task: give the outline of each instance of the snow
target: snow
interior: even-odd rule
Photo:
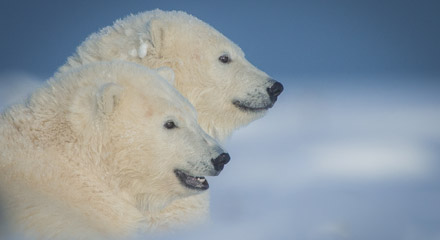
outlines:
[[[276,78],[285,83],[285,91],[280,97],[278,102],[265,117],[234,133],[227,146],[232,159],[220,176],[209,179],[211,195],[211,222],[201,227],[158,237],[158,239],[287,239],[440,239],[440,210],[437,206],[440,199],[440,165],[438,161],[440,153],[440,98],[437,93],[440,87],[427,81],[400,81],[399,86],[394,85],[395,79],[365,79],[360,82],[370,82],[365,86],[357,86],[325,77],[321,79],[304,79]]]
[[[144,41],[140,40],[140,45],[138,51],[138,57],[142,59],[143,58],[147,55],[147,52],[148,46]]]
[[[15,103],[22,101],[33,91],[39,86],[43,83],[41,79],[32,75],[28,74],[24,72],[9,72],[7,73],[0,73],[0,111],[9,105]]]
[[[265,117],[236,132],[226,145],[232,159],[219,176],[209,178],[211,197],[211,222],[195,228],[157,236],[156,239],[324,239],[405,239],[440,239],[440,162],[440,98],[438,94],[440,87],[431,81],[403,81],[396,87],[393,79],[371,80],[367,86],[356,86],[328,79],[292,79],[288,78],[278,78],[285,86],[285,90],[274,107]],[[0,108],[22,97],[41,83],[37,78],[22,74],[12,76],[0,75]],[[321,85],[322,81],[332,83]]]

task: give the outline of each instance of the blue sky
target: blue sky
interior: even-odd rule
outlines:
[[[440,71],[440,46],[439,16],[440,4],[436,1],[348,1],[230,1],[169,1],[165,0],[113,1],[49,1],[3,0],[0,4],[0,22],[2,31],[0,65],[0,72],[24,69],[43,78],[49,77],[88,35],[129,14],[156,8],[186,11],[209,23],[242,47],[250,61],[270,74],[303,75],[391,74],[438,75]]]
[[[161,239],[273,239],[328,240],[332,239],[361,240],[379,239],[400,240],[440,240],[440,110],[440,3],[433,1],[233,1],[78,1],[1,1],[0,6],[0,23],[2,28],[0,63],[0,108],[25,96],[62,65],[88,35],[129,14],[157,8],[168,10],[184,10],[207,22],[242,47],[250,62],[285,84],[285,91],[273,109],[263,118],[237,131],[225,145],[233,158],[219,177],[209,179],[211,187],[212,222],[202,227],[159,237]]]

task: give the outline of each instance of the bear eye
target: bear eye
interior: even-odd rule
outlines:
[[[170,120],[168,121],[164,124],[164,127],[167,129],[173,129],[177,127],[175,123],[173,122],[175,121]]]
[[[219,61],[225,64],[230,63],[231,61],[230,57],[226,54],[223,55],[219,57]]]

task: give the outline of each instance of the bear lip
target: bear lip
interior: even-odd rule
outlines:
[[[177,169],[173,171],[177,177],[180,181],[182,185],[190,189],[199,190],[204,191],[202,190],[207,190],[209,187],[208,181],[202,176],[192,176],[187,174],[180,170]]]
[[[248,112],[259,112],[267,110],[272,107],[273,107],[274,104],[272,103],[265,106],[259,107],[255,107],[247,106],[243,103],[238,100],[234,100],[232,103],[238,108],[243,111]]]

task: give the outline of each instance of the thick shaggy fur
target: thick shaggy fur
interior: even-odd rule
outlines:
[[[93,62],[119,59],[138,63],[153,68],[167,66],[173,69],[175,74],[175,81],[174,85],[194,106],[198,113],[199,123],[206,132],[217,139],[222,141],[230,135],[232,131],[251,122],[263,116],[266,110],[254,111],[247,111],[236,107],[232,102],[237,101],[245,102],[247,106],[257,108],[272,105],[266,89],[274,83],[264,72],[257,69],[245,59],[244,54],[239,47],[212,27],[193,16],[183,12],[154,10],[130,16],[115,22],[113,26],[109,26],[90,36],[79,46],[76,52],[58,72],[64,72],[75,67]],[[231,61],[223,64],[218,58],[223,55],[228,55]]]
[[[173,69],[175,74],[174,86],[193,104],[198,113],[198,121],[201,127],[210,135],[220,141],[225,140],[234,130],[251,122],[263,116],[267,110],[273,103],[267,93],[267,89],[275,82],[266,74],[255,67],[247,61],[241,49],[235,44],[209,25],[190,15],[183,12],[154,10],[130,16],[115,22],[113,26],[107,27],[87,38],[78,48],[75,54],[69,58],[66,64],[60,68],[58,72],[64,72],[75,67],[93,62],[118,59],[134,62],[152,68],[167,66]],[[209,207],[208,192],[203,194],[175,201],[170,208],[171,212],[180,211],[191,214],[193,221],[198,221],[206,217]],[[251,108],[261,108],[256,111],[251,111],[237,107],[233,102],[240,102]],[[227,63],[219,62],[219,56],[227,55],[231,61]],[[181,213],[189,217],[182,219],[175,218],[175,224],[188,221],[190,215]]]
[[[26,103],[11,106],[0,116],[0,201],[5,218],[17,232],[24,232],[33,238],[48,239],[90,239],[129,236],[139,230],[152,231],[164,228],[171,224],[183,223],[186,218],[192,219],[194,214],[202,216],[207,209],[197,207],[198,201],[187,202],[188,209],[198,208],[197,212],[168,208],[173,201],[185,199],[200,192],[183,186],[174,173],[175,168],[195,176],[217,175],[210,161],[223,151],[216,141],[208,135],[198,126],[196,113],[191,104],[157,73],[137,64],[117,61],[113,62],[89,64],[59,75],[33,94]],[[167,129],[163,124],[171,119],[179,128]],[[170,77],[169,71],[159,71],[163,76]],[[203,202],[208,200],[202,197],[197,199]]]
[[[183,12],[154,10],[126,17],[90,36],[79,46],[75,54],[69,58],[66,64],[59,69],[59,74],[72,68],[93,62],[119,59],[134,62],[152,68],[167,66],[173,69],[175,74],[174,87],[191,102],[198,112],[198,123],[209,135],[222,142],[236,129],[262,117],[273,104],[273,100],[267,95],[267,89],[275,82],[267,74],[259,70],[246,60],[245,55],[239,47],[212,27],[195,17]],[[172,211],[192,212],[194,222],[204,218],[209,209],[208,192],[203,194],[175,201],[171,207]],[[256,111],[250,111],[236,106],[233,102],[239,102],[251,108],[260,109]],[[231,61],[227,63],[222,63],[219,58],[224,55],[228,56]],[[176,219],[176,224],[189,219]],[[194,213],[204,213],[199,215]]]

